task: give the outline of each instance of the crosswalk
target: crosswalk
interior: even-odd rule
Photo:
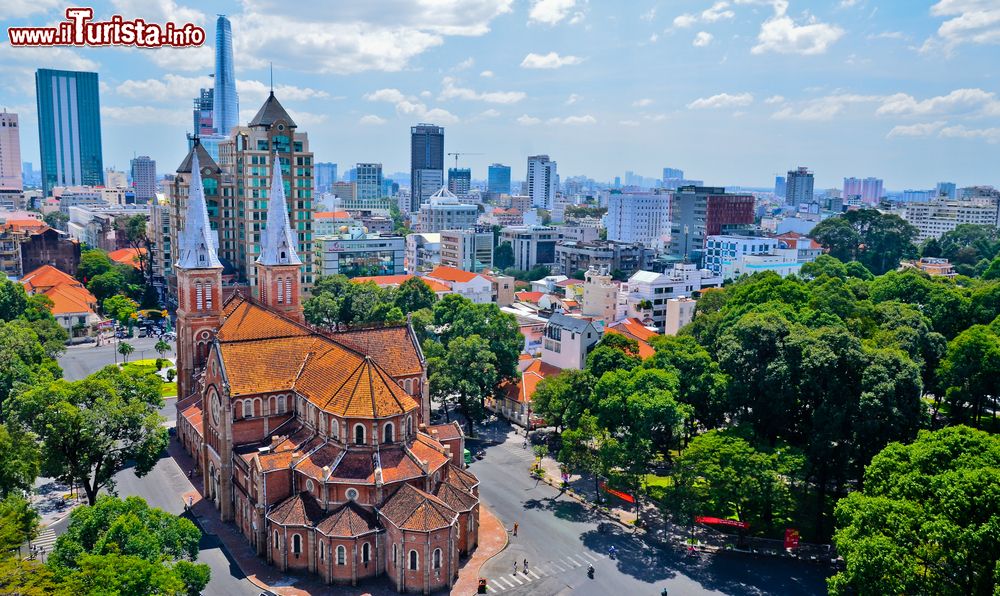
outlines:
[[[36,538],[36,539],[31,542],[31,546],[38,548],[42,548],[47,553],[51,551],[57,539],[57,536],[53,528],[49,527],[42,530]]]
[[[586,567],[605,558],[605,557],[583,551],[580,553],[564,557],[560,559],[534,563],[529,561],[529,568],[527,572],[520,568],[520,563],[517,573],[511,572],[487,579],[488,580],[487,589],[489,593],[497,593],[519,588],[546,577],[558,575],[574,569]]]

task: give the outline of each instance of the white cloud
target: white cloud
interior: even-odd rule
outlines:
[[[485,78],[490,78],[494,77],[494,72],[490,70],[483,70],[480,74],[479,76]]]
[[[176,122],[190,119],[190,110],[161,108],[146,106],[129,106],[128,107],[101,105],[101,112],[102,124],[116,126],[131,126],[137,124],[154,124],[161,125],[166,122]]]
[[[921,123],[910,125],[898,125],[892,128],[886,138],[905,137],[920,137],[933,135],[945,126],[946,122],[942,121]]]
[[[358,122],[361,125],[380,125],[384,124],[388,121],[383,118],[373,114],[369,114],[361,117]]]
[[[480,117],[485,118],[493,118],[498,117],[502,114],[497,109],[489,108],[480,113]]]
[[[747,106],[753,103],[753,95],[749,93],[734,94],[722,93],[710,97],[697,99],[687,105],[688,109],[715,109],[731,107],[740,107]]]
[[[438,98],[441,101],[453,99],[460,99],[474,101],[483,101],[488,103],[509,104],[517,103],[526,97],[526,93],[519,91],[508,91],[478,92],[470,88],[464,88],[457,86],[455,79],[451,77],[444,77],[443,82],[443,89]]]
[[[954,48],[964,43],[979,44],[1000,44],[1000,5],[994,0],[940,0],[930,8],[931,16],[947,19],[939,27],[935,36],[929,37],[921,47],[921,51],[927,53],[942,50],[946,55],[950,55]]]
[[[628,127],[635,127],[639,126],[640,123],[636,120],[622,120],[618,122],[620,125]]]
[[[468,69],[472,67],[476,61],[471,56],[456,65],[452,70],[455,71],[460,71]]]
[[[136,99],[168,101],[191,97],[197,94],[200,88],[211,88],[213,84],[213,78],[208,76],[187,77],[173,74],[165,74],[163,79],[131,80],[125,80],[115,88],[115,92],[126,97]]]
[[[641,98],[633,102],[632,101],[632,106],[641,108],[643,107],[647,107],[653,104],[654,100],[650,98]]]
[[[1000,116],[1000,101],[993,92],[988,92],[978,88],[964,88],[954,90],[945,95],[919,100],[908,94],[900,93],[887,97],[877,111],[877,115],[918,116],[933,114],[960,114],[990,116]]]
[[[330,97],[328,93],[324,91],[306,87],[298,87],[291,85],[280,85],[274,85],[274,94],[282,101],[304,101],[314,99],[325,99]],[[263,102],[270,92],[271,88],[269,84],[255,80],[237,80],[237,89],[241,100],[252,102]]]
[[[871,34],[867,36],[867,39],[872,40],[879,39],[904,40],[910,38],[902,32],[898,31],[884,31],[877,34]]]
[[[775,16],[762,23],[758,38],[758,44],[752,48],[751,52],[755,54],[770,52],[789,54],[793,53],[805,55],[814,55],[823,53],[846,32],[838,26],[818,22],[811,18],[807,24],[801,25],[796,24],[792,18],[787,16]]]
[[[185,6],[181,6],[173,0],[112,0],[112,4],[115,8],[117,14],[123,15],[125,19],[142,18],[147,22],[153,22],[162,24],[168,21],[178,24],[191,23],[202,25],[208,22],[208,17],[202,11]],[[212,32],[205,31],[214,38],[214,28]]]
[[[764,100],[764,104],[776,104],[781,103],[785,101],[784,97],[780,95],[773,95]]]
[[[695,15],[687,14],[683,14],[674,18],[673,23],[674,27],[679,28],[686,28],[690,27],[696,23],[698,19]]]
[[[565,105],[572,105],[578,102],[581,98],[581,96],[577,94],[573,93],[568,96],[568,97],[565,102]]]
[[[533,22],[554,25],[558,23],[570,15],[576,4],[576,0],[534,0],[529,13],[529,22]]]
[[[416,97],[406,95],[396,88],[383,88],[364,95],[363,98],[369,101],[385,102],[395,104],[395,109],[398,114],[440,124],[452,124],[458,122],[458,117],[446,110],[438,108],[430,109]]]
[[[150,59],[156,66],[168,71],[202,72],[214,70],[214,52],[212,47],[204,45],[199,47],[177,48],[158,48],[154,50],[137,50]]]
[[[571,55],[561,56],[557,53],[553,51],[543,55],[534,53],[527,54],[520,65],[522,68],[539,69],[553,69],[565,66],[580,64],[584,59]]]
[[[411,59],[434,47],[442,45],[448,36],[482,36],[489,32],[492,20],[512,10],[513,0],[420,1],[329,3],[289,3],[284,0],[243,0],[243,12],[232,16],[234,31],[239,31],[234,48],[242,68],[262,67],[272,60],[276,69],[285,68],[312,72],[346,74],[370,71],[397,72],[408,66]]]
[[[518,124],[527,126],[541,124],[541,119],[524,114],[519,117],[516,120]]]
[[[701,20],[710,23],[725,19],[730,19],[734,17],[735,13],[728,9],[730,3],[726,1],[719,1],[714,3],[711,7],[705,10],[701,14]]]
[[[640,19],[648,22],[653,20],[656,15],[657,9],[655,6],[648,11],[640,15]]]
[[[860,0],[840,0],[838,7],[842,8],[849,8],[854,6],[858,4]]]
[[[951,126],[941,129],[939,136],[946,138],[982,139],[992,144],[996,143],[1000,143],[1000,127],[978,129],[968,128],[962,125]]]
[[[650,43],[655,43],[659,40],[659,35],[655,33],[654,33],[650,35],[649,40]]]
[[[798,105],[787,105],[773,114],[772,118],[780,120],[818,121],[828,121],[841,114],[848,105],[876,102],[881,100],[881,96],[872,96],[856,94],[841,93],[815,99]]]
[[[587,114],[588,115],[576,116],[569,116],[561,118],[557,117],[551,118],[547,121],[548,124],[561,125],[578,125],[595,124],[597,121],[594,116]]]
[[[72,50],[60,47],[13,47],[8,43],[0,43],[0,64],[3,64],[5,83],[9,84],[10,78],[8,70],[12,65],[23,66],[33,71],[39,68],[48,68],[93,71],[98,69],[98,63],[94,61],[83,57]]]
[[[704,47],[710,44],[713,39],[713,35],[704,31],[702,31],[697,33],[693,41],[692,40],[692,45],[696,47]]]
[[[34,14],[47,12],[63,4],[58,0],[7,0],[4,5],[4,17],[10,19],[27,17]]]
[[[662,113],[657,113],[653,114],[647,114],[643,115],[643,119],[653,122],[659,122],[663,121],[667,119],[667,115]]]

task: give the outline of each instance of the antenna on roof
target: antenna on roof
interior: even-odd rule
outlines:
[[[274,88],[273,83],[273,62],[271,62],[270,64],[269,62],[270,68],[270,93],[273,97],[273,92]]]

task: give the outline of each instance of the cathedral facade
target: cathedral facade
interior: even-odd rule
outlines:
[[[464,436],[458,424],[428,426],[429,405],[426,369],[419,343],[408,324],[328,333],[304,325],[299,294],[299,261],[289,223],[281,171],[274,168],[257,269],[257,299],[234,294],[223,302],[221,268],[201,189],[197,153],[193,153],[192,181],[175,269],[178,282],[178,376],[177,435],[185,449],[199,462],[203,495],[215,505],[224,521],[234,523],[257,553],[279,569],[314,572],[328,583],[355,585],[361,579],[386,575],[400,592],[428,592],[452,586],[461,557],[476,547],[479,513],[478,480],[464,466]]]

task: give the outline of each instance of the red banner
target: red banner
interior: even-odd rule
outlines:
[[[714,525],[720,525],[740,528],[741,529],[749,529],[750,525],[749,523],[736,520],[726,519],[714,517],[702,516],[696,516],[694,520],[698,523]]]
[[[626,493],[607,487],[606,483],[600,483],[600,488],[608,493],[617,497],[627,502],[631,503],[635,503],[635,499],[630,495]]]
[[[800,537],[799,530],[792,528],[787,528],[785,531],[784,543],[784,547],[787,549],[797,548],[799,545]]]

